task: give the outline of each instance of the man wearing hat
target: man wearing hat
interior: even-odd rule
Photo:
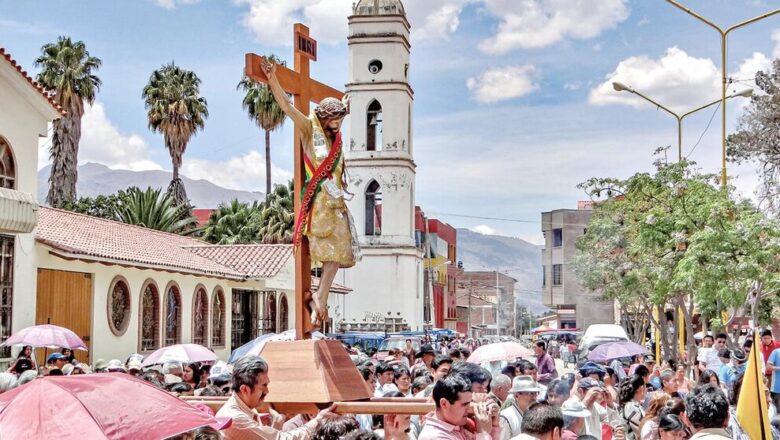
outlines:
[[[607,414],[606,410],[597,403],[599,396],[605,389],[602,383],[590,377],[585,377],[579,381],[578,385],[577,394],[570,399],[575,400],[581,403],[584,408],[590,413],[585,419],[585,433],[590,435],[600,440],[602,439],[602,418],[605,418]]]
[[[580,375],[584,378],[591,378],[597,381],[603,381],[606,374],[606,370],[600,365],[592,361],[588,361],[579,368]]]
[[[514,398],[509,406],[500,412],[499,423],[501,430],[500,440],[507,440],[512,438],[521,434],[522,417],[531,404],[535,403],[541,388],[535,380],[531,376],[525,375],[514,377],[509,393]]]
[[[561,410],[564,423],[561,440],[575,440],[581,435],[585,433],[585,419],[591,415],[590,411],[577,399],[570,398],[561,405]]]
[[[430,370],[431,364],[437,353],[434,349],[431,344],[425,344],[421,346],[421,347],[419,352],[414,355],[417,360],[416,364],[412,368],[412,377],[414,377],[416,372],[421,368],[425,368],[426,370]]]
[[[61,370],[63,366],[67,363],[67,357],[60,353],[51,353],[47,358],[46,365],[46,369],[44,372],[45,375],[51,375],[53,370],[60,370],[60,373],[54,373],[57,374],[61,374]]]

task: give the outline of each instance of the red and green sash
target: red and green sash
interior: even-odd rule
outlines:
[[[305,174],[304,188],[302,189],[300,209],[296,220],[293,239],[295,250],[299,247],[302,236],[308,230],[311,220],[311,210],[314,199],[320,190],[323,183],[327,179],[331,178],[341,159],[342,148],[341,133],[336,134],[335,139],[327,157],[319,166],[315,168],[313,162],[303,150]]]

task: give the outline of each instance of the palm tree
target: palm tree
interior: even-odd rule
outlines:
[[[151,229],[172,233],[185,233],[197,220],[191,216],[188,205],[174,205],[170,192],[162,193],[160,188],[154,189],[148,188],[144,191],[136,187],[131,187],[126,190],[119,191],[118,196],[122,203],[116,208],[115,220],[128,224],[138,225]]]
[[[54,99],[66,112],[65,116],[53,122],[53,132],[50,156],[52,163],[47,200],[48,204],[55,207],[60,207],[66,202],[74,202],[76,198],[76,189],[79,142],[81,137],[81,120],[84,113],[84,103],[93,104],[102,81],[94,73],[101,66],[101,60],[89,54],[83,41],[72,41],[70,37],[60,36],[56,43],[49,43],[42,47],[42,55],[34,61],[35,67],[42,67],[36,79],[46,90],[53,94]]]
[[[257,125],[265,131],[266,188],[266,194],[271,193],[272,189],[271,179],[270,138],[270,132],[280,128],[284,123],[286,116],[275,99],[269,87],[244,76],[237,86],[237,90],[245,92],[242,104],[250,119],[254,121]],[[267,59],[285,67],[286,63],[271,53]]]
[[[291,243],[292,239],[294,224],[293,191],[293,185],[292,181],[287,185],[276,185],[271,193],[267,194],[266,198],[260,206],[260,221],[259,238],[262,243],[270,244]]]
[[[220,204],[218,208],[211,213],[208,224],[204,227],[200,238],[208,242],[215,244],[243,244],[257,242],[259,227],[259,209],[256,201],[251,205],[239,201],[235,199],[227,204]]]
[[[152,131],[159,132],[163,134],[166,147],[172,159],[173,173],[172,180],[168,188],[168,192],[172,197],[172,201],[175,206],[182,206],[188,201],[183,183],[179,177],[179,169],[182,163],[182,157],[191,138],[198,130],[203,129],[208,112],[206,99],[199,95],[200,80],[194,72],[183,69],[171,62],[154,71],[142,93],[147,111],[149,127]]]

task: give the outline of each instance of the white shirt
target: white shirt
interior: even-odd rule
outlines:
[[[712,347],[707,353],[706,364],[706,369],[711,370],[717,373],[718,370],[723,363],[718,356],[718,351]]]

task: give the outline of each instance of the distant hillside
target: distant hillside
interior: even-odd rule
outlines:
[[[79,197],[91,197],[115,193],[119,190],[134,186],[144,189],[149,186],[166,189],[171,179],[171,173],[166,171],[141,171],[119,170],[110,169],[104,165],[95,163],[88,163],[78,167],[77,193]],[[221,203],[236,199],[243,202],[249,202],[258,201],[264,199],[264,193],[226,189],[205,180],[193,180],[181,175],[188,197],[196,208],[215,208]],[[38,200],[43,204],[48,190],[48,180],[50,173],[50,165],[38,171]]]
[[[541,263],[541,247],[518,238],[480,234],[467,229],[458,229],[457,242],[458,260],[462,261],[465,270],[492,270],[496,269],[518,280],[516,287],[517,297],[520,305],[528,307],[534,314],[548,309],[542,305],[540,288],[542,282]]]

